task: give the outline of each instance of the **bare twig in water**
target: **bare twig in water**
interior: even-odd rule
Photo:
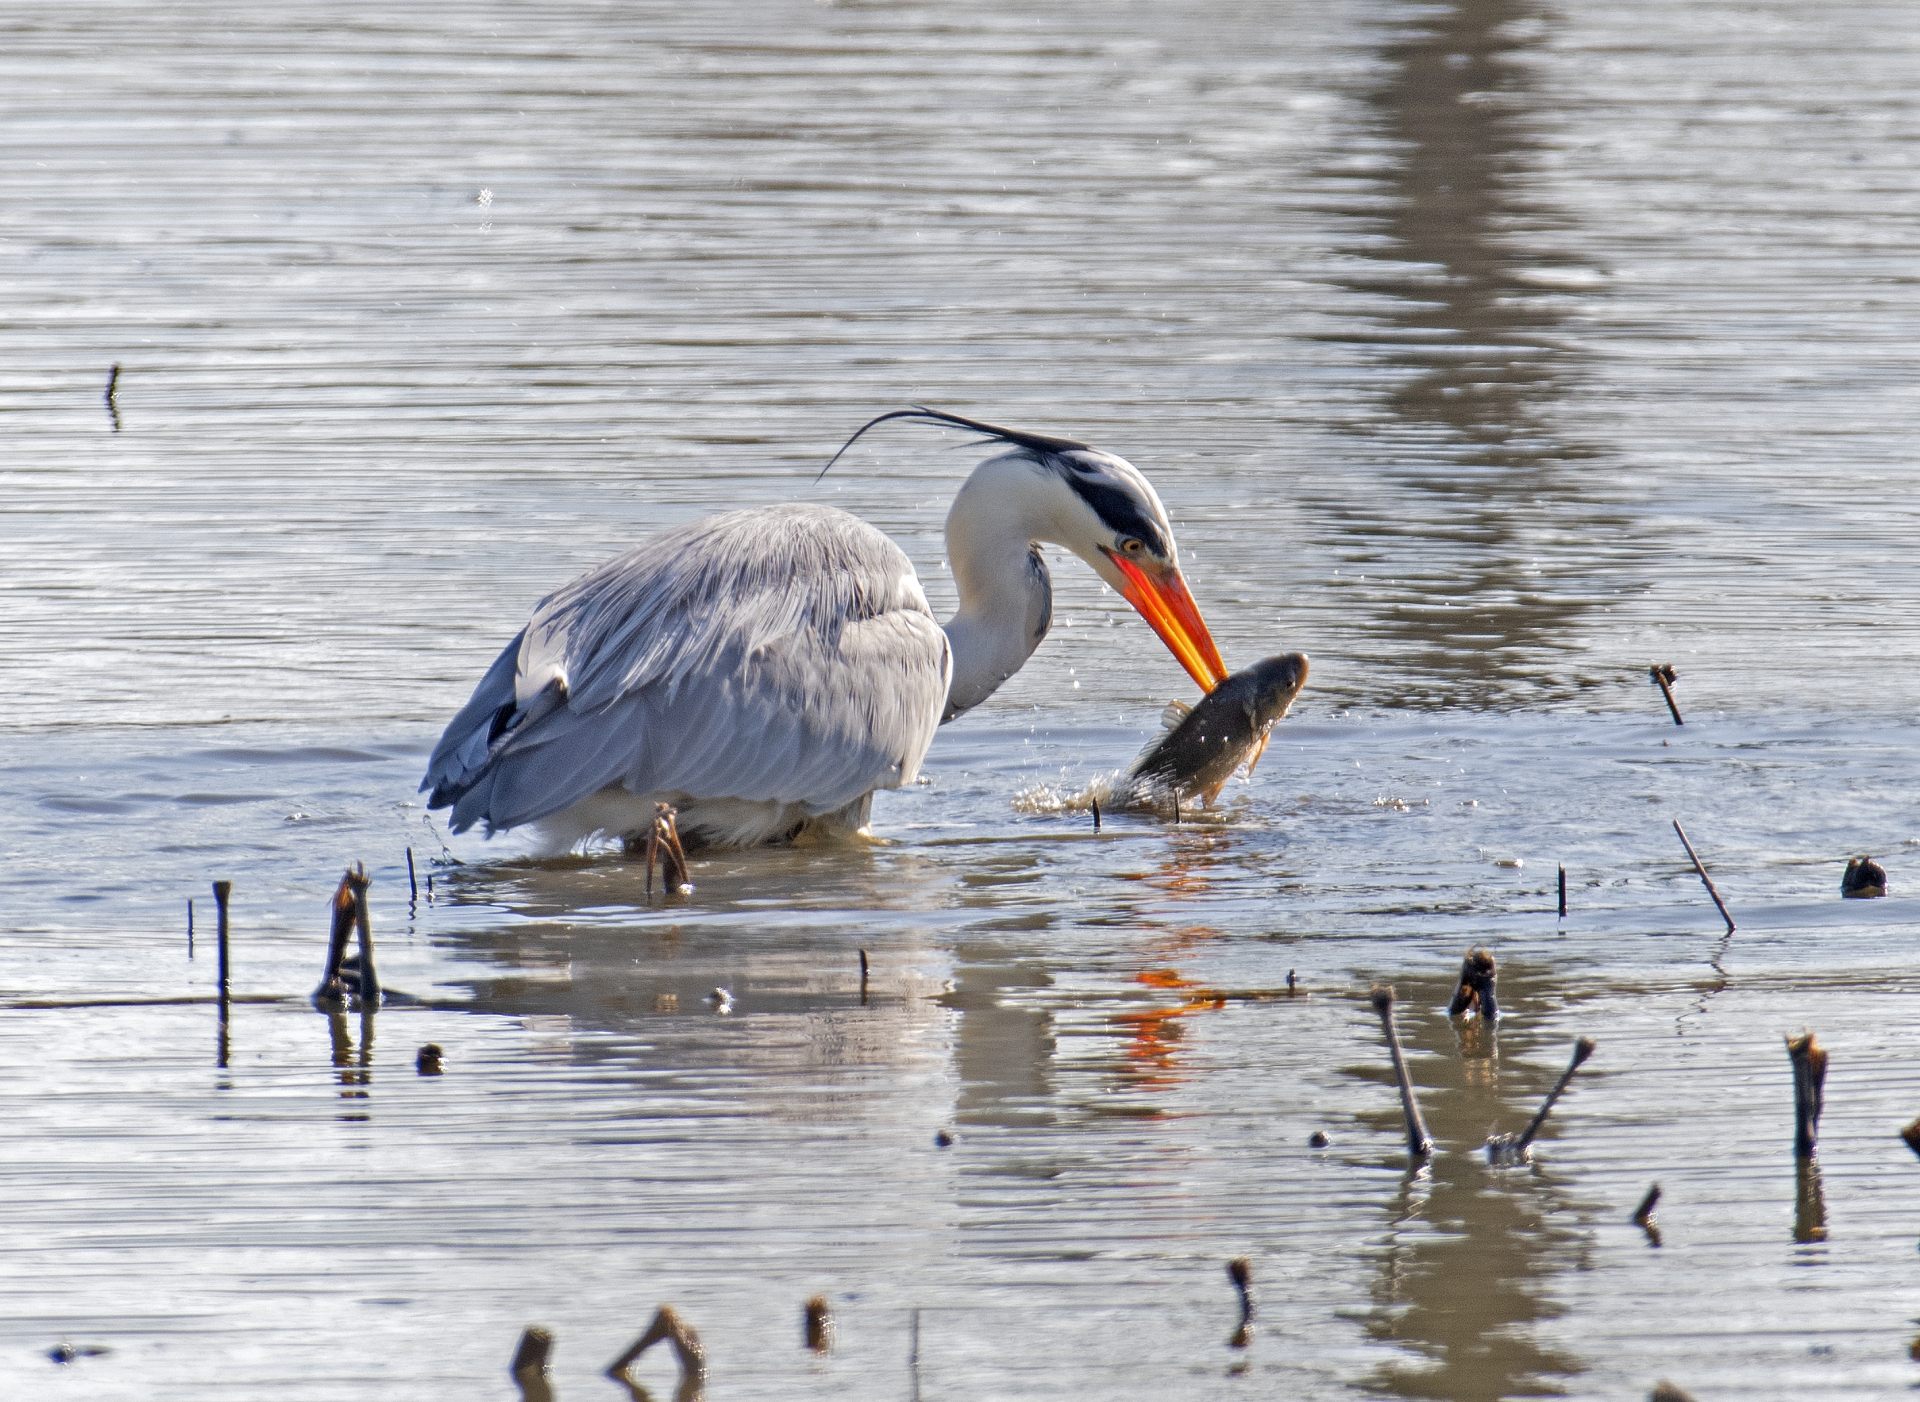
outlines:
[[[217,906],[217,950],[218,958],[217,985],[221,1008],[220,1018],[223,1024],[228,1020],[227,1005],[230,995],[229,932],[229,902],[232,886],[231,882],[222,880],[211,883]]]
[[[1661,1237],[1655,1216],[1655,1210],[1662,1193],[1661,1185],[1656,1183],[1651,1186],[1633,1215],[1631,1220],[1643,1230],[1652,1246],[1657,1247],[1661,1245]]]
[[[523,1402],[553,1402],[554,1394],[547,1376],[547,1362],[553,1346],[553,1337],[548,1331],[537,1326],[530,1326],[523,1332],[510,1366],[510,1374],[522,1393]]]
[[[187,901],[187,937],[188,953],[190,961],[195,957],[194,932],[194,913],[193,902],[190,897]]]
[[[1448,1009],[1449,1016],[1458,1016],[1469,1011],[1476,1011],[1482,1019],[1490,1022],[1498,1017],[1495,983],[1497,972],[1495,957],[1485,947],[1475,946],[1465,955],[1457,989]]]
[[[410,904],[418,901],[418,888],[414,858],[410,846],[405,849],[409,878]]]
[[[1684,724],[1675,702],[1671,687],[1672,683],[1677,680],[1677,675],[1670,664],[1659,664],[1649,667],[1649,676],[1659,686],[1675,724],[1680,725]]]
[[[1869,856],[1862,855],[1848,861],[1841,884],[1841,893],[1844,898],[1860,899],[1885,897],[1887,890],[1886,872]]]
[[[1102,817],[1098,797],[1092,797],[1091,802],[1091,808],[1094,832],[1099,833],[1102,828]]]
[[[1567,897],[1567,875],[1565,866],[1561,864],[1558,868],[1558,915],[1562,920],[1566,917],[1568,908]]]
[[[1249,1258],[1232,1259],[1227,1266],[1228,1275],[1237,1292],[1240,1306],[1240,1318],[1236,1329],[1227,1342],[1231,1348],[1247,1348],[1251,1342],[1254,1307],[1250,1291],[1251,1272]]]
[[[647,895],[652,895],[654,866],[657,860],[661,865],[663,889],[666,894],[689,895],[694,890],[688,879],[689,871],[686,855],[677,831],[677,809],[663,802],[655,804],[656,814],[646,845]]]
[[[112,432],[118,434],[122,428],[117,408],[117,382],[122,368],[116,363],[111,366],[104,394],[104,401],[110,420]]]
[[[1525,1162],[1530,1152],[1530,1145],[1543,1127],[1554,1104],[1563,1093],[1582,1064],[1592,1055],[1597,1045],[1593,1039],[1584,1036],[1577,1039],[1570,1063],[1546,1098],[1541,1108],[1524,1132],[1520,1136],[1505,1135],[1489,1137],[1486,1145],[1489,1161],[1497,1165],[1513,1165]]]
[[[1819,1119],[1823,1108],[1824,1079],[1827,1071],[1828,1055],[1813,1033],[1804,1029],[1799,1034],[1785,1039],[1793,1069],[1795,1117],[1795,1156],[1800,1159],[1811,1158],[1816,1151]]]
[[[627,1375],[627,1369],[653,1344],[667,1339],[673,1345],[681,1371],[681,1381],[675,1397],[687,1402],[700,1396],[706,1379],[706,1363],[703,1348],[696,1333],[681,1320],[670,1306],[662,1305],[649,1327],[606,1371],[608,1376],[632,1389],[635,1385]]]
[[[1709,894],[1724,920],[1729,934],[1735,931],[1735,923],[1680,823],[1676,818],[1673,825]]]
[[[859,952],[860,970],[860,999],[863,1006],[868,1002],[869,959],[866,951],[862,948]]]
[[[1433,1146],[1418,1107],[1393,1017],[1394,991],[1391,986],[1375,985],[1370,989],[1370,1000],[1381,1021],[1388,1043],[1400,1093],[1405,1118],[1409,1153],[1417,1162],[1432,1155]]]
[[[824,1296],[815,1296],[806,1301],[803,1316],[804,1338],[807,1349],[817,1354],[825,1354],[831,1350],[834,1332],[834,1326],[828,1302]]]
[[[346,879],[351,891],[354,908],[354,917],[358,935],[358,990],[363,1010],[376,1010],[381,1000],[381,991],[375,968],[368,897],[370,880],[361,864],[357,864]]]
[[[211,883],[217,906],[218,1014],[217,1065],[223,1069],[229,1065],[230,994],[229,931],[229,900],[231,892],[231,882],[222,880]]]
[[[921,1393],[919,1371],[920,1333],[920,1309],[916,1307],[910,1313],[909,1370],[912,1387],[912,1402],[921,1402]]]
[[[318,1003],[337,1003],[345,1001],[345,990],[341,969],[349,938],[353,929],[356,912],[351,883],[351,869],[343,876],[330,901],[330,928],[328,952],[322,978],[312,997]]]

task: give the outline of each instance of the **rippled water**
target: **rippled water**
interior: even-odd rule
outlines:
[[[363,5],[139,7],[105,1],[0,14],[0,469],[5,865],[0,1393],[51,1398],[502,1398],[519,1329],[547,1324],[562,1396],[614,1396],[596,1373],[670,1300],[708,1344],[714,1397],[1640,1396],[1665,1375],[1707,1397],[1903,1396],[1913,1384],[1920,1168],[1893,1133],[1920,1110],[1912,1055],[1916,576],[1918,34],[1902,5],[1069,5],[480,6],[398,13]],[[443,842],[412,793],[432,738],[541,593],[660,527],[739,503],[827,500],[888,529],[950,609],[939,526],[970,453],[926,428],[876,431],[817,485],[818,466],[871,413],[916,401],[1088,439],[1147,470],[1172,511],[1190,580],[1230,663],[1302,647],[1313,679],[1252,782],[1179,829],[1061,803],[1131,757],[1184,675],[1076,562],[1056,569],[1056,632],[996,701],[938,737],[922,789],[880,796],[875,850],[743,853],[697,863],[691,900],[647,902],[631,861],[517,862],[515,840]],[[332,1021],[311,1009],[332,883],[350,860],[369,864],[383,979],[419,1001]],[[1393,981],[1438,1157],[1410,1174],[1368,983]],[[1817,1177],[1795,1176],[1785,1032],[1807,1023],[1834,1055]],[[1526,1170],[1488,1169],[1480,1141],[1523,1125],[1581,1033],[1600,1041]],[[1462,950],[1495,949],[1508,1016],[1495,1037],[1443,1016]],[[212,985],[209,880],[233,880],[236,988],[225,1067],[206,1003]],[[1840,865],[1866,851],[1889,867],[1888,901],[1839,902]],[[1239,1352],[1226,1259],[1251,1258],[1259,1331]],[[840,1320],[828,1359],[800,1348],[800,1302],[821,1292]],[[1728,938],[1669,826],[1681,819],[1740,925]],[[1644,669],[1671,660],[1687,725],[1674,728]],[[1651,1182],[1663,1184],[1658,1248],[1626,1219]],[[62,1339],[112,1350],[57,1367],[44,1352]],[[415,1073],[425,1041],[446,1048],[446,1075]]]

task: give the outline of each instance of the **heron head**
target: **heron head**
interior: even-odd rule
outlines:
[[[876,417],[853,437],[890,418],[910,418],[962,427],[1008,446],[1009,452],[983,468],[1014,459],[1024,470],[1014,474],[994,474],[998,491],[1017,483],[1020,515],[1032,524],[1037,537],[1068,548],[1085,561],[1138,611],[1205,693],[1227,677],[1227,670],[1179,570],[1177,549],[1165,508],[1147,477],[1126,460],[1077,441],[1005,428],[918,406]]]

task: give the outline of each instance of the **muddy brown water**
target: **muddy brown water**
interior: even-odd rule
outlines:
[[[1706,1399],[1897,1396],[1920,1381],[1920,1166],[1894,1133],[1920,1111],[1915,1058],[1915,427],[1920,34],[1902,5],[1075,5],[465,6],[139,7],[105,1],[0,14],[0,574],[4,709],[0,1395],[43,1398],[503,1398],[520,1329],[552,1328],[560,1396],[617,1396],[598,1372],[670,1301],[707,1343],[713,1397],[1636,1397],[1667,1376]],[[739,503],[827,500],[887,528],[949,609],[939,524],[971,457],[956,437],[902,427],[871,435],[818,484],[817,467],[871,413],[917,401],[1088,439],[1140,464],[1168,501],[1193,587],[1230,664],[1299,647],[1314,675],[1253,780],[1189,824],[1112,814],[1099,836],[1072,797],[1131,759],[1184,676],[1075,561],[1058,563],[1055,634],[995,702],[938,737],[922,787],[880,798],[875,849],[705,857],[686,902],[646,901],[626,859],[526,864],[515,841],[449,840],[413,803],[426,747],[539,595],[658,528]],[[384,980],[420,1001],[333,1021],[310,1008],[333,881],[367,861]],[[1795,1174],[1786,1033],[1808,1024],[1833,1052],[1817,1175]],[[1392,981],[1437,1157],[1411,1170],[1367,984]],[[1483,1139],[1522,1127],[1582,1033],[1600,1042],[1524,1169],[1490,1169]],[[224,1069],[209,1006],[212,972],[210,880],[233,880],[237,991]],[[1451,977],[1474,942],[1501,958],[1499,1031],[1447,1023]],[[1840,902],[1844,859],[1869,851],[1890,871],[1887,900]],[[1681,818],[1739,922],[1729,938],[1672,833]],[[1239,1351],[1227,1259],[1252,1259],[1257,1330]],[[804,1351],[800,1309],[816,1293],[833,1303],[836,1351]],[[1652,661],[1677,667],[1678,729],[1645,675]],[[1660,1245],[1627,1220],[1657,1180]],[[672,1365],[650,1354],[638,1375],[666,1396]],[[111,1350],[56,1366],[58,1342]]]

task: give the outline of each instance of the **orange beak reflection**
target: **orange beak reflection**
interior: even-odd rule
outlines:
[[[1163,578],[1156,578],[1124,556],[1105,552],[1127,582],[1121,589],[1123,597],[1137,610],[1204,692],[1208,692],[1229,676],[1215,644],[1178,570],[1170,570]]]

